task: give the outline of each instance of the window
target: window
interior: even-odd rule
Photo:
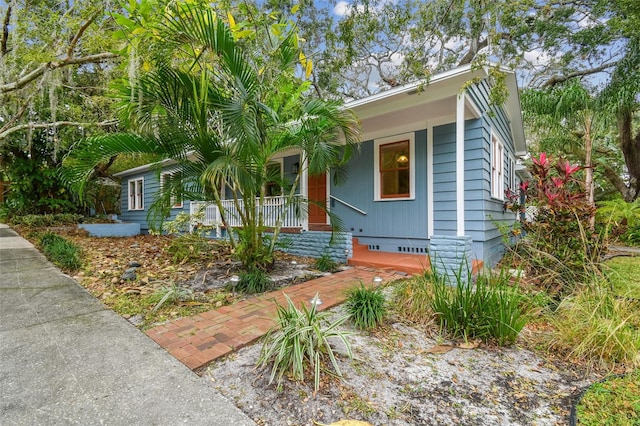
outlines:
[[[144,210],[144,178],[139,178],[137,179],[133,179],[128,181],[128,210]]]
[[[414,195],[415,164],[414,155],[414,134],[410,134],[392,138],[387,138],[383,140],[376,140],[374,145],[375,177],[375,200],[379,201],[405,199],[413,199]]]
[[[161,175],[161,187],[164,189],[168,188],[171,192],[171,200],[172,208],[182,208],[183,206],[182,183],[180,177],[180,173],[176,172],[163,172]]]
[[[502,142],[492,133],[491,144],[491,193],[492,197],[502,200],[504,199],[504,147]]]
[[[282,195],[281,179],[282,173],[282,159],[276,162],[272,162],[267,165],[267,182],[265,186],[265,192],[266,196],[278,196]]]

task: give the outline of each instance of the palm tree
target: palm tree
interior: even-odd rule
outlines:
[[[285,184],[268,167],[275,156],[294,149],[301,154],[301,171],[305,166],[311,175],[331,170],[338,179],[359,137],[358,119],[335,102],[307,98],[309,83],[296,75],[300,69],[309,71],[310,63],[301,52],[294,25],[288,22],[259,22],[255,20],[236,24],[231,16],[227,24],[208,6],[174,6],[154,31],[168,56],[156,61],[154,68],[135,82],[133,95],[128,85],[120,93],[123,115],[132,132],[89,138],[73,149],[65,162],[67,179],[77,183],[79,193],[96,165],[119,153],[154,153],[176,162],[172,168],[178,169],[181,182],[162,188],[153,205],[152,218],[157,221],[164,216],[172,194],[180,186],[184,199],[209,201],[218,205],[226,229],[231,229],[222,201],[229,193],[241,217],[243,228],[226,234],[244,267],[267,268],[271,263],[282,221],[280,216],[269,240],[263,239],[266,228],[261,206],[266,195],[267,183],[274,181],[286,189],[286,204],[294,203],[301,173],[297,174],[294,182]]]

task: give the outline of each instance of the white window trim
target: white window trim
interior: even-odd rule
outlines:
[[[128,196],[128,210],[133,211],[144,210],[144,177],[139,177],[141,178],[129,179],[128,182],[127,194]],[[139,195],[137,191],[138,187],[137,182],[141,182],[142,193]],[[131,184],[134,183],[134,193],[132,198],[131,189]],[[140,198],[140,204],[138,207],[138,198]]]
[[[493,131],[491,134],[491,197],[504,202],[505,180],[504,168],[505,154],[504,144],[500,138]],[[495,158],[500,155],[500,158]]]
[[[173,201],[176,201],[176,198],[173,194],[171,197],[172,206],[171,204],[171,209],[182,209],[183,207],[183,201],[182,197],[179,203]],[[173,171],[165,171],[161,173],[160,177],[161,189],[163,188],[164,184],[164,177],[167,176],[171,176],[177,173],[176,172],[175,170]]]
[[[415,132],[407,133],[374,140],[374,201],[390,201],[415,200]],[[409,197],[388,198],[382,198],[381,195],[380,174],[379,155],[379,146],[389,144],[396,142],[399,142],[409,140],[410,180],[410,193]]]
[[[516,162],[514,156],[510,154],[508,156],[509,175],[508,176],[508,185],[509,189],[513,192],[517,192],[518,188],[515,171]]]

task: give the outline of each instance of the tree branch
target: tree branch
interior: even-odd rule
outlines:
[[[105,52],[78,58],[69,58],[59,61],[52,61],[41,65],[27,74],[10,83],[0,85],[0,94],[3,94],[18,90],[25,86],[44,74],[48,70],[52,70],[65,67],[72,65],[103,62],[107,60],[119,57],[118,54],[106,52]]]
[[[97,13],[92,16],[80,27],[78,31],[73,38],[70,43],[67,50],[67,59],[71,59],[74,55],[74,51],[77,43],[84,33],[89,26],[94,22],[98,15]]]
[[[10,128],[1,132],[0,133],[0,141],[9,135],[18,131],[31,128],[32,129],[40,129],[52,127],[71,126],[76,126],[89,127],[94,126],[101,127],[105,127],[117,124],[119,122],[116,120],[106,120],[98,123],[92,122],[82,122],[64,121],[60,121],[49,123],[31,123],[18,125]]]
[[[9,51],[8,47],[9,31],[9,27],[12,11],[12,5],[8,4],[7,10],[4,19],[2,32],[2,36],[0,39],[0,56],[5,56]]]
[[[5,125],[0,128],[0,134],[1,134],[12,126],[25,112],[26,111],[33,96],[31,96],[25,100],[19,110]]]
[[[584,76],[600,72],[617,65],[617,62],[603,64],[597,67],[573,72],[565,75],[556,75],[552,76],[549,80],[542,84],[542,88],[552,87],[556,85],[564,82],[572,78],[577,77]]]

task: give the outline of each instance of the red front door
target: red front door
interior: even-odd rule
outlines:
[[[326,178],[326,174],[325,173],[315,176],[309,176],[308,183],[308,196],[310,201],[309,210],[309,224],[326,224],[326,212],[313,202],[319,203],[324,206],[326,206],[327,191]]]

